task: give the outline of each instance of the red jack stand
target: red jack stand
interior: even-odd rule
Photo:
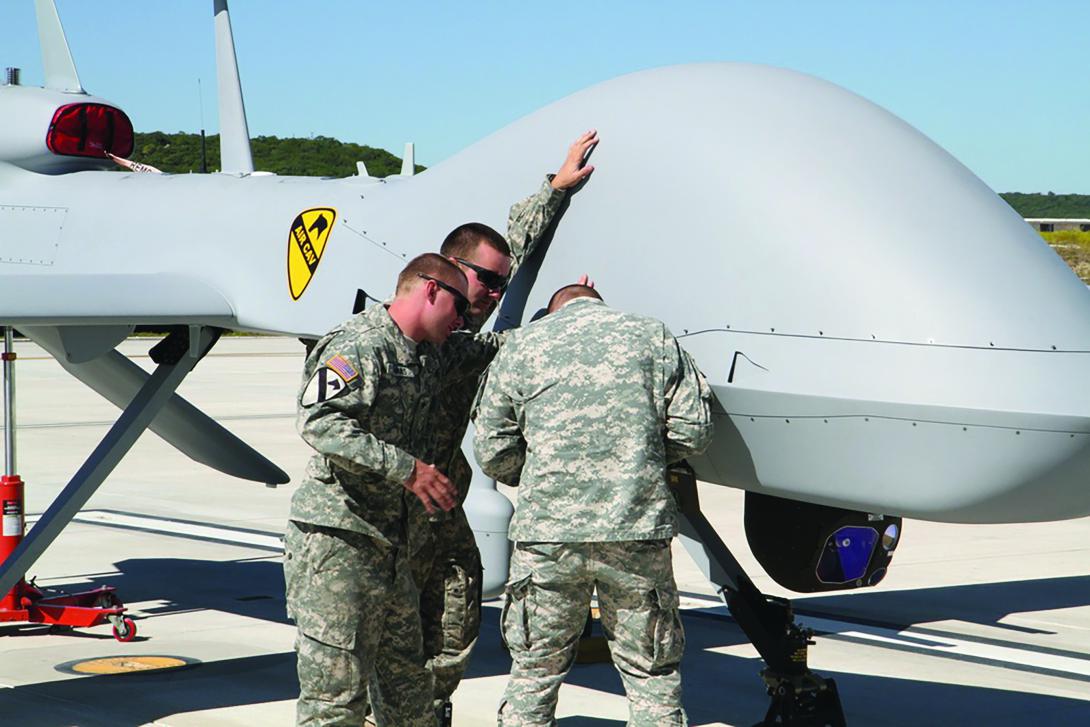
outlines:
[[[136,635],[136,627],[132,618],[124,615],[125,608],[112,587],[105,586],[89,591],[72,594],[46,595],[39,589],[21,577],[14,587],[0,599],[0,622],[29,622],[71,627],[89,627],[111,622],[115,639],[124,642],[132,641]],[[14,363],[16,356],[13,350],[12,332],[9,326],[4,331],[4,351],[2,355],[4,379],[4,407],[6,474],[0,477],[0,562],[7,559],[24,537],[24,487],[21,478],[15,473]]]

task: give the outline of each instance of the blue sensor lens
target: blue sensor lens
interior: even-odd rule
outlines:
[[[879,538],[878,532],[874,528],[855,526],[846,526],[839,529],[828,538],[816,569],[817,578],[822,582],[840,584],[863,579]]]

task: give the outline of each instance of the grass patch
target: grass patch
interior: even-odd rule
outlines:
[[[1075,230],[1063,230],[1051,232],[1040,232],[1042,237],[1052,248],[1072,269],[1081,280],[1090,284],[1090,232]]]

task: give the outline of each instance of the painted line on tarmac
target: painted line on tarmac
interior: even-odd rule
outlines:
[[[74,522],[145,532],[202,541],[244,546],[277,553],[283,552],[283,540],[281,535],[273,532],[218,525],[210,525],[200,522],[103,509],[81,511],[73,518]],[[28,522],[33,522],[37,517],[28,517]]]
[[[797,621],[822,636],[833,639],[973,663],[1090,682],[1090,654],[967,635],[952,636],[927,628],[883,626],[796,612]],[[680,607],[684,610],[699,610],[701,615],[733,621],[722,602],[713,599],[682,595]]]

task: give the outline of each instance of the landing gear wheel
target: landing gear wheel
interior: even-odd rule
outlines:
[[[114,623],[112,629],[114,638],[120,642],[132,642],[137,633],[137,628],[134,621],[131,617],[125,616]]]

